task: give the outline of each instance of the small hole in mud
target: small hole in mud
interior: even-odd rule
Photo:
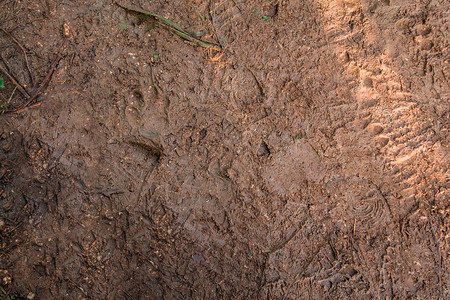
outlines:
[[[199,132],[199,136],[200,140],[202,140],[206,137],[207,133],[207,129],[203,128],[205,129],[203,129]]]
[[[262,141],[258,150],[258,156],[265,156],[270,155],[270,151],[267,145],[264,141]]]
[[[133,92],[133,96],[139,100],[142,100],[143,99],[143,95],[141,91],[137,90],[134,90]]]

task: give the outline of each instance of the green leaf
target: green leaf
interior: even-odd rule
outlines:
[[[260,16],[263,21],[268,21],[270,18],[268,16],[264,15],[260,9],[258,9],[254,11],[253,14],[259,16]]]
[[[271,253],[272,251],[272,249],[267,249],[263,252],[266,253]]]
[[[297,134],[295,138],[297,140],[301,139],[300,138],[300,134]]]
[[[159,55],[155,54],[152,56],[156,59],[160,58],[159,57]]]
[[[3,78],[0,78],[0,88],[5,88],[4,82]]]
[[[179,25],[159,15],[144,11],[137,8],[127,7],[121,5],[117,3],[116,4],[120,7],[130,12],[141,14],[146,16],[155,18],[159,22],[161,26],[173,32],[184,39],[194,43],[198,45],[198,46],[220,50],[220,45],[216,43],[196,38],[187,32],[183,31]]]
[[[120,25],[125,29],[127,29],[127,25],[125,24]]]

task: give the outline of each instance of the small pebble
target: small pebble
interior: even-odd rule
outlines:
[[[386,146],[389,141],[389,137],[382,135],[384,136],[380,136],[376,139],[376,143],[379,147],[383,147]]]
[[[379,100],[372,98],[373,99],[368,98],[370,99],[365,99],[361,100],[359,104],[360,108],[365,109],[365,108],[369,108],[377,105],[378,101]]]
[[[35,294],[31,292],[29,294],[28,292],[27,299],[31,300],[35,298]]]
[[[434,45],[432,41],[429,39],[424,39],[420,45],[421,49],[424,50],[430,50],[433,46]]]
[[[66,37],[70,37],[71,35],[71,29],[69,25],[65,23],[63,25],[63,35]]]
[[[384,129],[382,125],[378,123],[371,123],[373,124],[369,124],[367,127],[368,132],[372,135],[377,135],[384,131],[382,130]]]
[[[431,31],[431,27],[426,25],[419,25],[417,29],[418,34],[424,36],[428,35]]]
[[[3,278],[3,284],[6,285],[10,285],[12,281],[10,276],[6,276],[4,277]]]
[[[363,80],[363,85],[366,87],[372,88],[373,86],[373,80],[369,77],[365,77]]]

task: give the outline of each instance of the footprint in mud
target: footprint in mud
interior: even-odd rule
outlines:
[[[137,126],[141,123],[142,117],[142,110],[145,104],[144,102],[144,98],[142,93],[139,88],[135,88],[130,94],[125,111],[125,117],[129,124],[133,127]]]
[[[367,191],[357,191],[357,193],[351,193],[347,195],[347,198],[351,204],[351,211],[354,213],[355,217],[363,222],[367,221],[370,224],[378,223],[383,218],[384,212],[384,205],[378,191],[372,188]]]
[[[131,94],[128,103],[129,103],[126,109],[125,114],[126,119],[131,127],[131,132],[130,136],[127,140],[127,142],[140,147],[159,157],[161,156],[163,151],[162,142],[162,134],[164,134],[166,126],[166,120],[162,114],[157,112],[154,106],[154,103],[148,103],[152,101],[146,98],[139,89],[135,89]]]
[[[367,179],[354,176],[350,178],[337,180],[326,187],[329,193],[336,194],[332,191],[339,191],[343,194],[337,196],[338,203],[333,214],[341,216],[341,219],[345,222],[346,226],[356,226],[358,231],[367,232],[373,230],[377,230],[378,226],[383,226],[391,220],[390,206],[376,185],[372,183]]]
[[[134,129],[142,128],[144,123],[150,119],[154,119],[155,117],[165,113],[164,108],[166,104],[163,97],[160,97],[160,94],[154,82],[152,65],[143,63],[139,68],[139,83],[129,91],[126,97],[126,104],[125,117],[127,121],[132,127]],[[157,118],[161,120],[161,117]]]
[[[366,71],[360,70],[359,78],[360,84],[359,88],[356,94],[356,97],[358,104],[359,109],[362,110],[372,107],[376,106],[378,103],[379,95],[374,88],[374,81],[370,73]]]
[[[345,265],[339,272],[333,272],[334,274],[324,279],[318,281],[319,285],[321,285],[324,289],[328,291],[334,286],[342,282],[349,280],[353,277],[358,273],[356,269],[349,265]]]
[[[304,187],[307,182],[319,183],[325,177],[325,168],[320,158],[314,149],[305,139],[302,139],[297,141],[292,145],[288,147],[285,151],[280,151],[272,156],[270,163],[264,170],[262,176],[265,182],[265,185],[272,191],[280,195],[284,196],[296,193]]]
[[[376,110],[379,105],[379,95],[374,88],[374,80],[369,72],[362,70],[360,72],[360,84],[356,96],[360,113],[364,117],[355,120],[356,129],[364,129],[372,138],[373,143],[375,144],[376,148],[380,149],[386,146],[390,140],[389,136],[385,132],[385,125],[379,122],[372,122],[373,113],[374,108]]]

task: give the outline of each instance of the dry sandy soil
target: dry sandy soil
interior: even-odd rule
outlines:
[[[449,146],[450,92],[450,2],[446,0],[294,0],[287,1],[201,0],[164,1],[122,0],[123,5],[138,7],[171,20],[205,40],[218,41],[224,50],[207,49],[188,42],[154,21],[125,11],[110,0],[27,0],[0,0],[0,75],[6,87],[0,89],[0,259],[1,299],[450,299]],[[30,107],[11,114],[6,111],[24,108],[30,99],[22,95],[7,72],[32,96],[50,78]]]

